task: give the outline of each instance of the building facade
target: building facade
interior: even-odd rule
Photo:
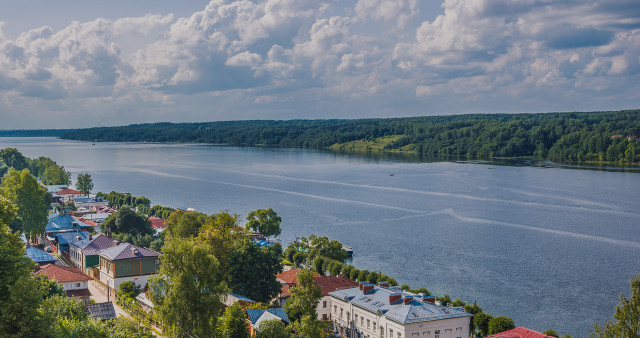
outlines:
[[[469,337],[470,314],[460,307],[441,306],[435,303],[435,298],[401,291],[398,287],[389,287],[387,283],[381,282],[378,286],[364,282],[360,282],[358,287],[334,291],[329,293],[331,297],[331,320],[335,331],[342,336],[357,337],[406,338],[416,337],[425,338],[464,338]]]
[[[157,273],[159,266],[159,259],[160,253],[128,243],[123,243],[118,245],[98,252],[99,258],[99,281],[114,291],[117,291],[121,283],[127,281],[131,281],[136,285],[142,288],[146,286],[149,277]]]

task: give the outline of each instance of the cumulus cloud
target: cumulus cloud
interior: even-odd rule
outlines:
[[[585,102],[596,103],[595,109],[624,108],[637,103],[640,68],[640,10],[634,0],[589,1],[533,0],[443,0],[441,15],[418,23],[424,9],[418,0],[211,0],[203,9],[185,17],[155,14],[111,20],[100,18],[86,22],[73,22],[58,31],[46,26],[25,31],[14,39],[6,38],[0,22],[0,93],[7,107],[19,110],[30,99],[30,110],[37,100],[62,107],[70,105],[96,110],[117,106],[122,110],[152,104],[168,111],[179,111],[190,95],[209,102],[227,105],[216,108],[220,112],[241,105],[247,111],[276,111],[294,118],[301,107],[314,111],[328,109],[331,103],[353,116],[364,116],[377,108],[380,115],[393,111],[395,107],[420,114],[464,111],[470,107],[484,107],[485,111],[531,110],[518,107],[518,103],[534,104],[537,110],[576,110]],[[217,119],[203,114],[202,120]]]

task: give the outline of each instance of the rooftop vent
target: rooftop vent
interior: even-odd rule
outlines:
[[[72,222],[72,226],[75,228],[76,227],[78,227],[78,223],[76,222]]]
[[[399,293],[394,293],[389,295],[389,304],[393,304],[402,298],[402,295]]]
[[[367,294],[371,292],[374,288],[374,285],[372,284],[366,284],[362,286],[362,290],[363,294]]]
[[[77,236],[75,237],[76,241],[81,241],[82,239],[82,237],[81,236]]]
[[[428,296],[424,295],[426,296],[422,296],[422,301],[425,302],[435,303],[435,297],[433,296]]]
[[[442,302],[440,301],[435,301],[435,305],[440,306],[442,306]]]
[[[412,301],[413,299],[414,298],[410,296],[406,296],[404,299],[404,304],[406,304]]]
[[[134,255],[138,255],[139,254],[139,250],[137,248],[133,248],[132,251]]]

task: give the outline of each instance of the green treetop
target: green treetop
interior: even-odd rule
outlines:
[[[300,320],[303,316],[308,315],[313,318],[317,318],[316,309],[318,303],[322,295],[321,289],[316,284],[313,277],[313,273],[311,270],[303,269],[298,272],[296,278],[298,284],[290,289],[291,295],[285,304],[284,309],[291,322]]]
[[[280,258],[282,251],[279,242],[272,246],[261,248],[250,240],[246,238],[237,243],[230,256],[230,285],[234,292],[240,294],[256,301],[268,303],[275,296],[281,291],[281,285],[276,279],[275,274],[282,272],[283,268]]]
[[[35,177],[31,175],[28,169],[24,169],[21,171],[10,170],[3,178],[0,188],[0,193],[10,201],[16,205],[18,209],[17,214],[23,224],[25,236],[33,237],[43,233],[47,223],[47,213],[49,206],[47,189],[38,183]]]
[[[277,236],[281,233],[280,225],[281,221],[281,217],[278,216],[276,212],[270,208],[268,209],[258,209],[249,213],[246,219],[248,221],[245,225],[246,228],[264,235],[268,237]]]
[[[171,336],[184,337],[189,335],[201,337],[209,337],[216,331],[217,323],[222,305],[221,299],[228,292],[218,259],[213,255],[210,245],[190,239],[171,239],[167,238],[161,258],[161,265],[159,273],[150,279],[149,285],[152,300],[155,305],[157,313],[164,324],[165,334]]]
[[[76,188],[80,191],[84,193],[85,195],[89,195],[94,186],[94,185],[92,181],[91,175],[87,173],[83,173],[85,174],[78,174],[76,184]]]
[[[637,274],[635,278],[630,279],[631,296],[627,297],[620,295],[620,303],[615,306],[614,321],[609,321],[602,325],[595,324],[594,328],[591,332],[591,337],[598,337],[640,337],[640,274]]]
[[[223,337],[228,338],[250,338],[249,330],[247,324],[247,316],[244,309],[237,303],[226,309],[220,323],[219,331]]]

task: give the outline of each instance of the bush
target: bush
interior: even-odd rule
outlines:
[[[140,287],[136,285],[131,281],[125,281],[119,285],[119,294],[133,299],[139,295],[141,291]]]

